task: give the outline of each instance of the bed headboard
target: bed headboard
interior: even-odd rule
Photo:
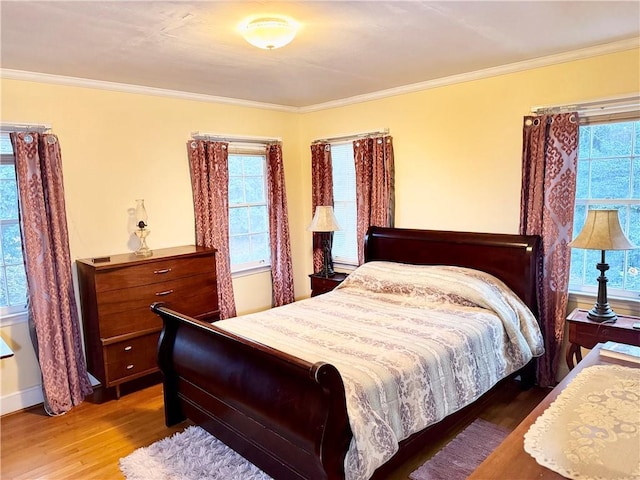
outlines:
[[[374,227],[370,227],[365,238],[365,261],[377,260],[430,265],[452,265],[472,268],[490,273],[503,281],[525,302],[537,317],[538,312],[537,297],[537,281],[540,240],[538,236],[462,232]]]

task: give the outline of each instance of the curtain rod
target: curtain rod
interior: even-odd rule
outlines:
[[[531,112],[537,115],[555,113],[577,112],[583,116],[619,113],[640,110],[640,94],[635,94],[619,97],[613,97],[596,101],[580,102],[573,104],[565,105],[536,106],[531,108]]]
[[[22,123],[18,123],[0,122],[0,131],[5,132],[34,132],[43,133],[46,131],[51,129],[51,124],[38,124]]]
[[[191,135],[192,139],[222,142],[237,143],[248,143],[263,144],[280,143],[282,142],[281,138],[263,137],[235,136],[237,135],[226,135],[210,133],[192,132]]]
[[[389,129],[385,128],[380,130],[367,132],[356,133],[347,135],[317,139],[312,141],[312,144],[326,143],[355,140],[374,136],[387,135],[389,134]]]

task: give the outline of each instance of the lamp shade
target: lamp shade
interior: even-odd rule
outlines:
[[[573,241],[569,243],[569,247],[576,248],[602,250],[624,250],[636,248],[628,239],[622,230],[619,219],[618,210],[589,210],[587,216],[584,226],[579,234]]]
[[[335,217],[332,206],[317,206],[312,221],[307,230],[315,232],[331,232],[340,230],[340,228]]]
[[[241,28],[241,32],[246,41],[255,46],[262,49],[272,50],[286,45],[292,41],[296,34],[297,30],[297,25],[293,21],[283,17],[261,17],[250,21]]]

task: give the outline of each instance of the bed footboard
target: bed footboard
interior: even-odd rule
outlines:
[[[348,421],[343,381],[335,367],[325,363],[313,364],[258,343],[229,333],[211,324],[185,316],[156,303],[150,307],[164,320],[158,350],[158,364],[164,377],[165,422],[168,426],[189,419],[207,430],[274,478],[301,479],[344,479],[344,460],[352,435]]]

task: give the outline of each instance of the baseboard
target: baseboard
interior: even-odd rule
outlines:
[[[1,416],[18,411],[43,403],[44,401],[41,384],[27,389],[15,392],[0,398],[0,416]]]
[[[44,402],[42,388],[41,384],[0,397],[0,416],[29,408]],[[93,387],[101,383],[90,374],[89,373],[89,378]]]

